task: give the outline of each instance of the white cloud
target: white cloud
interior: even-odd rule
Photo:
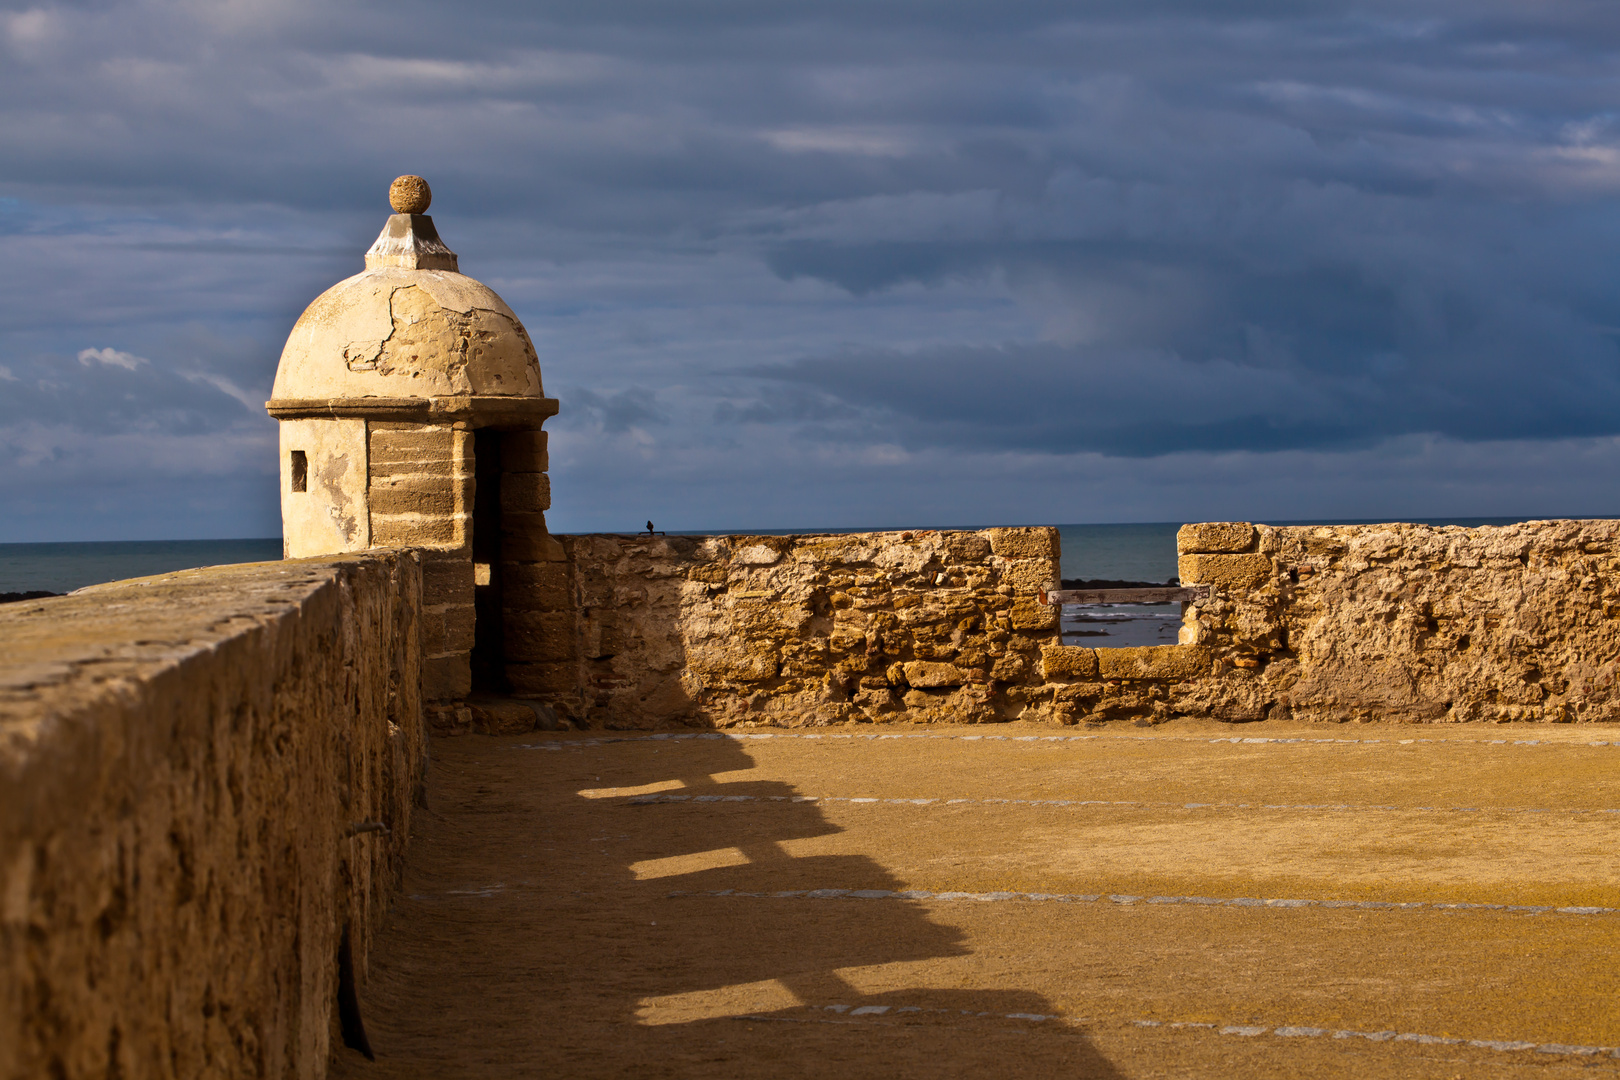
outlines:
[[[909,134],[882,129],[842,128],[795,128],[763,132],[763,137],[774,147],[787,153],[812,153],[849,154],[880,157],[905,157],[919,148],[919,141]]]
[[[244,407],[256,413],[262,409],[266,399],[262,393],[257,393],[244,389],[228,378],[217,374],[205,372],[186,372],[181,375],[189,381],[209,386],[240,402]]]
[[[59,36],[60,21],[52,12],[39,7],[14,13],[4,16],[6,34],[15,49],[21,50],[46,44]]]
[[[112,366],[134,371],[141,365],[151,363],[147,359],[114,349],[109,346],[101,349],[87,348],[78,352],[78,359],[81,364],[89,368],[94,362],[106,366]]]

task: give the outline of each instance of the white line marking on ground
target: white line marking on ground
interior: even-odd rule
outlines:
[[[886,899],[961,902],[1049,902],[1091,904],[1105,899],[1120,906],[1144,902],[1151,905],[1187,905],[1282,909],[1308,908],[1377,910],[1491,911],[1527,914],[1599,915],[1614,914],[1617,908],[1582,906],[1522,905],[1459,902],[1369,901],[1286,898],[1221,898],[1198,896],[1157,896],[1147,897],[1119,894],[1066,894],[1007,892],[976,893],[953,891],[935,892],[924,890],[861,890],[823,888],[807,890],[788,890],[768,892],[750,892],[729,889],[693,892],[679,891],[666,894],[666,898],[691,898],[826,899],[841,898],[871,900]]]
[[[1163,1021],[1152,1019],[1135,1019],[1127,1022],[1138,1028],[1190,1031],[1211,1031],[1221,1036],[1251,1038],[1268,1034],[1278,1038],[1305,1038],[1362,1039],[1379,1043],[1413,1043],[1421,1045],[1461,1045],[1502,1052],[1536,1051],[1541,1053],[1581,1056],[1609,1055],[1620,1058],[1620,1048],[1498,1039],[1471,1039],[1387,1030],[1372,1032],[1305,1026],[1240,1024],[1220,1025],[1205,1022]],[[847,1016],[886,1016],[890,1014],[938,1014],[1035,1022],[1057,1021],[1061,1026],[1096,1022],[1087,1018],[1054,1014],[977,1012],[973,1010],[890,1005],[853,1007],[847,1003],[821,1006],[810,1005],[801,1007],[810,1011],[831,1012]],[[735,1018],[743,1020],[778,1020],[791,1018],[776,1016],[746,1015]]]
[[[1404,807],[1389,804],[1260,804],[1223,802],[1207,803],[1188,803],[1177,801],[1134,801],[1067,799],[1033,799],[944,797],[920,798],[890,798],[817,795],[776,796],[707,794],[697,795],[673,792],[630,796],[623,805],[641,805],[695,803],[801,803],[928,806],[935,805],[1022,805],[1042,807],[1115,807],[1202,810],[1324,811],[1355,813],[1485,813],[1518,814],[1562,813],[1573,814],[1620,813],[1620,809],[1604,808],[1445,807],[1428,806]],[[600,792],[611,789],[599,789],[596,798],[604,797]]]
[[[863,739],[871,741],[922,739],[969,742],[1071,742],[1112,741],[1260,745],[1382,745],[1394,747],[1417,744],[1432,745],[1587,747],[1620,747],[1620,740],[1608,741],[1567,742],[1562,740],[1448,739],[1315,738],[1299,737],[1188,736],[1164,735],[1160,736],[1109,734],[1037,736],[969,735],[918,733],[887,734],[875,732],[843,733],[806,733],[785,731],[766,733],[711,732],[682,732],[573,739],[560,736],[536,743],[516,744],[517,749],[546,750],[554,751],[649,741],[729,739],[735,741],[782,739],[818,740],[825,739]]]

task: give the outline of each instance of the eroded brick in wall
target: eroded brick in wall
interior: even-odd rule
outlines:
[[[425,759],[419,683],[420,570],[414,554],[386,552],[328,560],[213,568],[100,587],[71,596],[0,608],[0,1076],[168,1077],[227,1076],[321,1077],[335,1033],[339,942],[346,925],[361,981],[373,935],[397,880]]]
[[[590,535],[557,537],[564,558],[507,579],[527,613],[508,616],[509,672],[516,691],[542,698],[575,722],[594,727],[647,727],[675,722],[724,726],[744,722],[796,725],[889,720],[972,722],[1043,716],[1049,703],[1041,688],[1040,649],[1056,641],[1057,612],[1037,599],[1058,577],[1056,529],[1019,528],[963,532],[926,531],[812,536],[638,537]]]

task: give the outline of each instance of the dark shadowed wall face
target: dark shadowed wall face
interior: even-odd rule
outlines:
[[[0,140],[0,540],[273,534],[277,527],[273,425],[261,412],[284,335],[310,298],[360,268],[395,174],[428,176],[440,235],[526,321],[563,414],[551,425],[557,530],[829,526],[1066,521],[1616,513],[1620,508],[1620,300],[1616,295],[1620,129],[1613,91],[1620,7],[1589,1],[1298,2],[614,4],[49,3],[0,5]]]

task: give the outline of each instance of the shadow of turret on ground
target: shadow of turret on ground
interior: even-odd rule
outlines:
[[[405,893],[378,943],[363,1004],[377,1063],[339,1050],[335,1076],[785,1076],[1118,1075],[1077,1028],[1038,1019],[1056,1011],[1043,995],[1020,990],[970,987],[941,969],[971,955],[963,934],[904,898],[863,899],[848,892],[894,893],[908,888],[870,854],[840,849],[838,828],[788,783],[749,780],[752,759],[734,739],[714,735],[667,741],[456,739],[436,742],[430,803],[413,840]]]

